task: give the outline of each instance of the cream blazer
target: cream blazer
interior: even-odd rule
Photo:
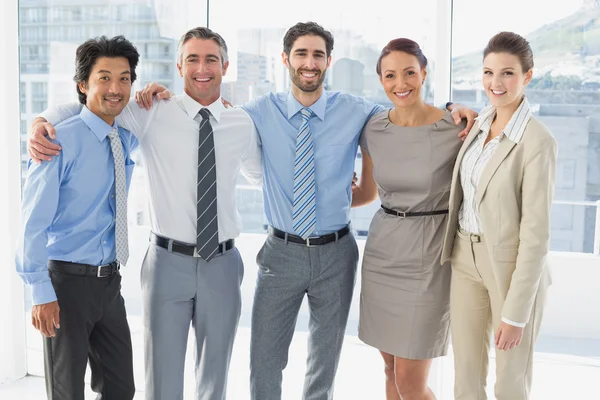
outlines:
[[[499,293],[504,302],[501,317],[515,322],[528,322],[538,291],[551,285],[551,277],[547,261],[550,231],[550,213],[554,189],[557,147],[556,142],[547,127],[535,118],[531,117],[518,144],[504,137],[483,172],[477,190],[476,201],[482,226],[482,230]],[[459,152],[452,176],[449,210],[449,217],[445,235],[441,259],[442,264],[451,259],[455,237],[458,227],[458,216],[463,197],[459,173],[462,160],[466,150],[479,132],[479,122],[475,122]]]

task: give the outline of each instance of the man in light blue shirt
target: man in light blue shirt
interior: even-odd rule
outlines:
[[[56,125],[56,141],[63,149],[53,162],[31,163],[23,191],[22,214],[22,229],[16,257],[16,270],[31,290],[33,299],[32,324],[44,335],[45,375],[48,399],[84,399],[84,378],[88,360],[92,371],[92,389],[105,399],[131,400],[135,392],[133,377],[131,338],[120,288],[119,266],[126,263],[128,258],[126,214],[126,197],[133,167],[129,154],[139,143],[128,130],[118,127],[114,119],[128,103],[139,55],[134,46],[121,35],[111,39],[104,37],[89,40],[77,48],[75,77],[80,102],[85,105],[80,113]]]
[[[334,39],[330,33],[314,22],[295,24],[284,36],[283,62],[288,69],[292,84],[289,92],[266,95],[244,105],[256,125],[261,141],[263,153],[263,189],[266,215],[269,225],[269,234],[257,257],[259,270],[253,306],[250,356],[251,360],[251,396],[253,400],[281,400],[282,372],[287,363],[288,352],[300,306],[306,294],[310,312],[307,370],[303,395],[303,400],[329,400],[333,398],[333,387],[354,287],[359,251],[349,226],[354,165],[360,135],[369,118],[384,108],[362,98],[343,93],[323,91],[323,82],[331,61]]]

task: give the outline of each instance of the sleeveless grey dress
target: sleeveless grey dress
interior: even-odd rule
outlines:
[[[389,354],[408,359],[427,359],[442,356],[447,353],[449,338],[449,300],[451,269],[449,264],[440,265],[442,242],[448,214],[401,218],[386,213],[379,208],[371,223],[363,257],[360,308],[359,337],[363,342]],[[450,185],[454,163],[462,142],[456,135],[464,128],[464,124],[457,126],[448,112],[434,124],[416,127],[401,127],[390,123],[387,110],[372,117],[364,129],[361,138],[361,148],[369,154],[373,161],[373,172],[382,205],[395,211],[416,212],[448,209]]]

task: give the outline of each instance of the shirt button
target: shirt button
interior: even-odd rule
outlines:
[[[102,242],[105,244],[107,244],[107,241]]]
[[[114,198],[116,196],[113,194],[112,193],[111,198]]]

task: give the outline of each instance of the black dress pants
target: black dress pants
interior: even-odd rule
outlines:
[[[74,275],[54,270],[49,272],[60,309],[60,327],[53,338],[45,338],[44,345],[46,389],[49,400],[84,400],[85,385],[84,380],[86,368],[88,361],[91,369],[91,387],[97,394],[96,400],[132,400],[135,392],[132,361],[132,348],[130,331],[126,317],[124,301],[120,292],[121,275],[117,273],[110,277],[102,278]]]

